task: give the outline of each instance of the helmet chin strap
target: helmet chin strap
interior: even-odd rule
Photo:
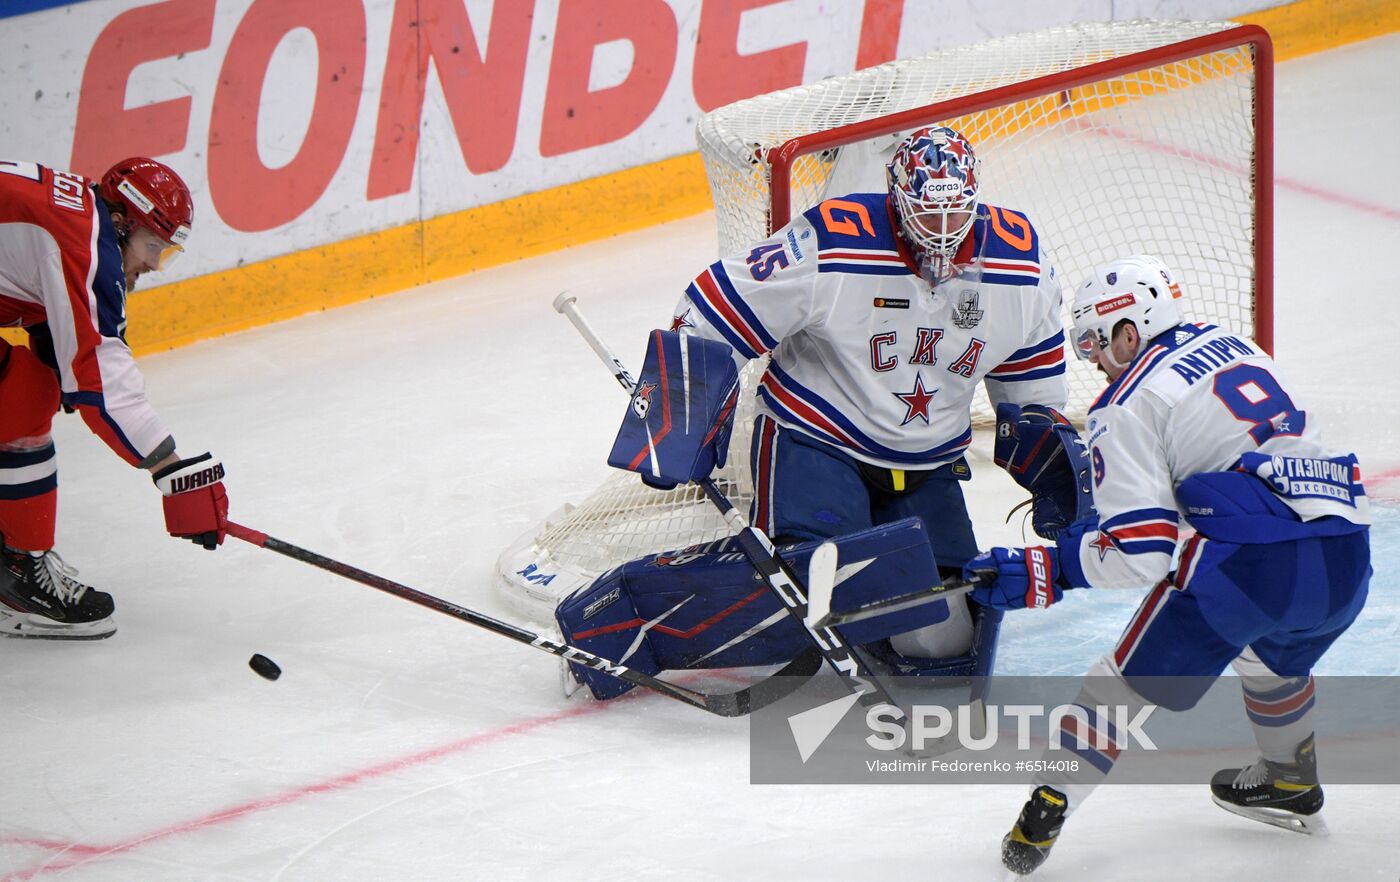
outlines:
[[[1100,356],[1109,367],[1116,371],[1121,372],[1126,368],[1127,364],[1121,364],[1113,357],[1110,344],[1110,348],[1100,348],[1099,352]]]
[[[1110,339],[1108,348],[1100,347],[1099,351],[1101,356],[1109,367],[1121,374],[1132,362],[1137,356],[1141,350],[1142,346],[1142,339],[1139,334],[1137,348],[1130,355],[1125,362],[1119,363],[1114,357],[1112,353],[1112,340]],[[1135,323],[1132,327],[1136,330]]]

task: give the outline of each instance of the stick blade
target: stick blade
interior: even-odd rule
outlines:
[[[826,627],[820,622],[830,616],[830,609],[838,562],[838,548],[834,542],[826,541],[817,547],[810,558],[807,583],[808,595],[807,621],[815,623],[814,628]]]

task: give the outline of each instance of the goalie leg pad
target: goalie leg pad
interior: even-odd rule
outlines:
[[[556,609],[556,620],[566,643],[646,674],[655,675],[662,670],[646,641],[645,621],[639,618],[626,582],[625,571],[630,564],[615,568],[593,582],[567,596]],[[570,663],[574,674],[599,700],[617,697],[633,688],[634,684],[582,665]]]
[[[810,644],[808,638],[731,539],[672,552],[667,552],[628,562],[566,598],[555,611],[558,625],[569,644],[650,673],[673,669],[741,667],[785,663]],[[918,519],[909,519],[836,538],[839,563],[831,610],[841,611],[937,584],[938,578],[926,531]],[[860,644],[930,624],[943,604],[931,604],[845,626],[840,633],[847,641]],[[629,684],[576,665],[577,676],[601,699],[626,692]],[[782,557],[798,575],[806,574],[817,540],[781,548]]]

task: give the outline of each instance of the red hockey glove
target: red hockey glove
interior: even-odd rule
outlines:
[[[163,504],[167,530],[172,536],[189,539],[209,550],[214,550],[223,540],[226,534],[228,502],[222,479],[225,473],[222,463],[213,459],[208,452],[196,457],[178,461],[155,472],[151,478],[164,495]]]

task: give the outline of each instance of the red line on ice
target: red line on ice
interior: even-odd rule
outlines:
[[[245,816],[295,803],[309,797],[340,791],[354,785],[570,719],[598,712],[608,707],[608,703],[590,702],[566,710],[525,720],[355,771],[228,808],[197,818],[133,837],[125,841],[104,845],[56,841],[42,838],[0,837],[0,847],[13,846],[42,848],[54,853],[38,865],[0,878],[0,882],[21,882],[134,850],[146,844],[219,825]]]

